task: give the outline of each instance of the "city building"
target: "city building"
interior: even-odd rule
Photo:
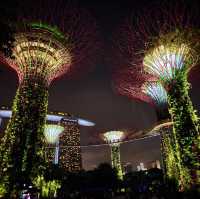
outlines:
[[[153,168],[156,168],[161,169],[161,165],[159,160],[153,160],[155,161],[145,162],[146,163],[140,162],[139,166],[138,164],[137,167],[137,171],[141,171],[146,170]]]
[[[80,148],[80,128],[77,119],[72,117],[73,118],[62,118],[61,122],[60,120],[60,126],[61,124],[64,128],[64,129],[63,133],[60,135],[59,144],[60,149],[59,156],[59,165],[65,169],[66,170],[72,172],[78,171],[82,169],[81,146]]]
[[[145,167],[143,161],[142,163],[141,161],[139,165],[137,165],[137,171],[144,171],[148,169]]]

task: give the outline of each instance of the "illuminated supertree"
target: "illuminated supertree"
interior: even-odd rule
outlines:
[[[114,45],[118,48],[118,53],[122,56],[130,56],[128,60],[129,65],[139,68],[156,77],[158,80],[167,91],[167,97],[169,112],[173,122],[173,138],[175,141],[174,155],[180,172],[178,181],[181,189],[187,189],[200,183],[200,164],[199,160],[200,154],[200,142],[198,118],[194,109],[188,93],[189,88],[189,84],[187,80],[187,76],[191,68],[199,62],[198,56],[200,48],[199,41],[200,36],[197,24],[194,20],[194,12],[190,10],[188,5],[186,10],[182,5],[165,5],[163,9],[160,7],[153,8],[151,13],[146,10],[145,16],[139,17],[135,20],[129,21],[121,27],[119,39]]]
[[[170,116],[167,109],[168,105],[167,104],[167,95],[166,91],[160,83],[155,80],[158,80],[154,77],[136,69],[129,67],[131,68],[125,68],[119,69],[114,73],[113,78],[113,86],[117,93],[122,95],[127,96],[132,100],[138,100],[146,102],[155,107],[157,115],[158,122],[152,130],[147,134],[152,134],[159,133],[161,137],[161,146],[162,158],[164,170],[166,177],[171,178],[177,178],[178,169],[177,169],[175,161],[173,154],[174,141],[172,133],[172,123],[168,121],[170,121]]]
[[[172,128],[173,123],[169,122],[170,118],[167,108],[168,107],[167,98],[167,93],[166,91],[160,83],[156,82],[151,83],[147,82],[144,86],[143,91],[145,93],[153,99],[156,106],[157,113],[157,117],[159,122],[152,130],[151,132],[154,133],[158,132],[160,134],[161,138],[161,148],[163,165],[163,169],[166,177],[170,179],[178,179],[179,168],[177,168],[173,150],[176,146],[175,145],[175,140],[172,133],[173,129]]]
[[[59,154],[59,138],[60,134],[64,131],[64,127],[59,125],[53,124],[49,124],[45,126],[44,134],[47,142],[48,144],[55,145],[54,160],[54,164],[58,164]]]
[[[109,143],[111,150],[111,157],[112,167],[117,169],[118,176],[121,180],[123,177],[123,173],[121,164],[120,155],[120,142],[123,138],[124,136],[124,132],[120,131],[110,131],[103,134],[103,135],[108,143]]]
[[[49,181],[44,177],[47,170],[44,146],[44,128],[48,102],[48,89],[51,82],[57,78],[64,74],[70,75],[81,72],[86,71],[86,67],[91,66],[91,60],[93,60],[97,49],[96,25],[94,21],[87,12],[81,9],[76,9],[68,5],[63,1],[39,1],[25,6],[20,12],[20,16],[16,23],[10,24],[15,27],[16,32],[14,36],[15,40],[11,57],[1,55],[1,60],[17,72],[19,79],[19,86],[13,104],[12,117],[8,124],[5,134],[2,140],[0,154],[0,174],[1,178],[0,183],[0,195],[8,194],[7,197],[11,197],[12,193],[20,190],[21,184],[27,183],[32,184],[41,190],[42,195],[48,195],[56,186],[54,181]]]
[[[167,108],[168,106],[167,97],[167,93],[166,91],[161,84],[157,82],[151,83],[147,82],[144,86],[143,92],[145,93],[153,99],[155,103],[157,112],[158,124],[151,130],[152,134],[157,132],[160,134],[161,138],[161,148],[163,165],[163,169],[166,177],[170,179],[178,179],[179,168],[176,165],[176,160],[174,156],[174,152],[173,148],[177,147],[176,146],[176,141],[174,137],[172,132],[173,128],[172,129],[173,123],[169,122],[170,118]]]
[[[199,183],[200,178],[199,174],[200,168],[199,159],[200,151],[199,140],[200,142],[198,119],[193,108],[188,92],[189,88],[189,84],[187,81],[187,76],[189,69],[196,64],[198,57],[196,47],[193,38],[196,38],[195,32],[193,35],[191,30],[180,29],[173,32],[166,33],[162,35],[158,35],[158,39],[155,45],[147,50],[144,60],[143,64],[146,71],[157,76],[162,84],[167,90],[168,96],[169,111],[172,117],[174,128],[174,136],[177,142],[176,146],[177,146],[176,155],[180,162],[183,166],[180,170],[180,178],[183,188],[189,188],[193,184]]]

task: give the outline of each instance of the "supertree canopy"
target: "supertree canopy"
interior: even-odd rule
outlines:
[[[128,20],[120,29],[119,33],[117,34],[118,40],[115,39],[114,47],[118,50],[118,54],[125,57],[129,66],[137,68],[156,77],[158,82],[167,90],[167,97],[168,107],[173,123],[173,139],[175,140],[174,155],[179,169],[179,173],[178,181],[180,188],[185,189],[190,188],[200,183],[200,165],[199,161],[200,153],[200,141],[198,120],[188,93],[189,88],[189,84],[187,80],[187,76],[191,68],[197,64],[199,60],[199,49],[200,51],[199,41],[200,35],[198,23],[196,23],[193,10],[188,6],[183,7],[184,3],[180,5],[180,3],[171,5],[170,3],[153,7],[151,11],[145,10],[144,16],[140,15],[132,20]]]
[[[64,131],[64,127],[59,125],[53,124],[49,124],[45,126],[45,128],[44,132],[47,143],[52,144],[56,144],[56,141],[57,143],[59,139],[59,135]]]
[[[121,95],[123,95],[129,97],[130,99],[134,99],[147,102],[152,104],[153,102],[152,98],[145,94],[145,92],[141,92],[146,81],[147,82],[155,82],[156,80],[156,78],[155,77],[144,72],[140,70],[138,70],[132,67],[121,67],[114,71],[113,70],[112,79],[112,85],[115,92]]]
[[[60,125],[56,124],[47,124],[49,125],[45,125],[44,135],[45,135],[46,140],[48,144],[55,145],[54,148],[55,146],[54,159],[54,164],[58,164],[59,154],[59,137],[64,130],[64,127]],[[47,149],[48,151],[48,148]]]
[[[195,47],[193,42],[190,42],[190,36],[188,36],[183,32],[178,32],[181,30],[177,30],[177,31],[170,33],[162,35],[160,35],[159,39],[157,42],[155,47],[151,47],[146,53],[144,57],[144,59],[143,64],[146,71],[159,77],[162,82],[166,86],[172,82],[170,81],[176,80],[177,77],[179,77],[180,73],[187,73],[190,69],[191,67],[195,66],[198,60],[198,58],[197,51],[195,51]],[[193,33],[191,37],[197,36],[197,35]]]
[[[118,142],[123,138],[124,134],[122,131],[111,131],[104,133],[104,137],[105,137],[107,141],[111,143]]]
[[[111,155],[112,167],[117,169],[118,176],[121,180],[123,178],[123,174],[121,165],[120,154],[120,142],[123,138],[124,136],[124,132],[120,131],[111,131],[104,133],[103,137],[104,136],[106,140],[109,144],[111,148]]]
[[[5,134],[2,140],[0,154],[0,174],[1,178],[0,183],[0,195],[4,195],[8,198],[14,194],[19,192],[22,184],[32,184],[41,190],[42,195],[46,196],[53,193],[58,186],[57,182],[48,180],[45,176],[47,169],[47,162],[45,158],[44,142],[45,138],[43,134],[48,103],[48,87],[53,80],[65,73],[69,75],[81,73],[86,70],[85,65],[90,66],[95,54],[97,49],[96,24],[87,12],[82,9],[74,9],[63,1],[36,1],[33,5],[25,6],[19,12],[19,16],[15,23],[11,23],[11,26],[15,26],[15,39],[12,50],[12,56],[10,57],[1,54],[1,60],[17,72],[19,79],[19,86],[14,100],[13,107],[12,117],[8,124]],[[81,70],[81,66],[85,68]]]
[[[163,87],[159,82],[147,82],[144,84],[143,91],[143,92],[147,94],[148,96],[152,98],[158,108],[162,109],[166,108],[167,104],[167,95],[166,91]]]
[[[68,71],[72,61],[72,56],[69,51],[64,45],[63,43],[54,38],[54,36],[46,30],[39,24],[38,26],[30,24],[30,27],[23,27],[25,28],[20,30],[24,32],[16,33],[13,51],[13,59],[7,58],[8,64],[17,71],[19,78],[20,83],[26,78],[30,78],[33,82],[35,78],[40,79],[47,85],[55,78]],[[29,30],[25,29],[29,28]]]
[[[159,121],[161,120],[165,120],[169,118],[169,115],[167,109],[167,95],[166,91],[155,76],[148,74],[144,71],[138,70],[133,67],[130,67],[126,68],[120,68],[116,70],[113,74],[112,78],[113,82],[113,87],[114,89],[118,94],[126,96],[133,100],[137,100],[146,102],[155,107],[157,115]]]

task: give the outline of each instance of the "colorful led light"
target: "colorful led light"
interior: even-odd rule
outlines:
[[[121,163],[120,154],[120,140],[123,139],[124,135],[124,132],[120,131],[110,131],[103,134],[103,135],[108,143],[110,144],[111,150],[111,157],[112,167],[117,169],[117,173],[119,178],[122,179],[123,179],[123,175]]]
[[[186,65],[185,63],[189,57],[190,55],[190,51],[189,46],[188,48],[186,44],[179,44],[181,45],[175,44],[168,44],[166,45],[162,45],[157,47],[153,50],[148,53],[147,51],[147,55],[144,58],[144,59],[143,63],[146,71],[150,73],[163,79],[166,79],[171,80],[175,78],[179,70],[183,70]]]
[[[120,131],[110,131],[105,133],[104,132],[104,136],[108,142],[112,142],[111,143],[120,141],[123,137],[124,136],[124,132]]]
[[[45,127],[44,134],[46,139],[49,144],[55,144],[59,139],[60,134],[64,131],[64,127],[63,127],[59,125],[51,124],[47,124],[49,125],[45,125]]]
[[[157,105],[157,107],[161,107],[163,106],[167,107],[167,93],[163,86],[158,82],[146,82],[146,84],[144,84],[143,88],[143,92],[152,98]]]

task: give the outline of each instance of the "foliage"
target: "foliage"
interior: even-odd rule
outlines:
[[[163,168],[165,180],[170,179],[172,179],[177,180],[179,177],[179,171],[177,166],[177,162],[175,157],[174,154],[174,140],[172,136],[173,130],[173,129],[172,125],[168,126],[167,126],[160,129],[161,141],[161,148],[163,163]]]
[[[119,179],[122,179],[123,178],[123,174],[122,169],[120,157],[120,144],[118,143],[112,143],[111,146],[111,153],[112,167],[115,168],[116,168],[118,175]]]
[[[195,185],[200,183],[200,178],[199,174],[200,170],[200,164],[199,160],[200,154],[200,144],[199,125],[198,116],[197,118],[196,113],[193,108],[191,100],[190,100],[188,92],[189,86],[185,72],[181,72],[183,73],[179,73],[173,83],[168,89],[168,97],[169,111],[172,117],[173,122],[174,126],[173,132],[177,143],[177,151],[175,151],[177,157],[181,160],[180,164],[182,164],[181,175],[181,182],[185,188],[190,188],[191,184]]]
[[[146,196],[143,198],[152,198],[149,196],[156,195],[160,198],[162,198],[158,196],[161,196],[164,184],[162,171],[159,169],[153,168],[146,171],[138,171],[140,172],[134,171],[129,173],[125,175],[124,179],[125,187],[126,191],[130,197],[131,198],[139,198],[139,196],[144,195]]]
[[[57,180],[47,181],[44,179],[44,176],[37,176],[33,181],[33,185],[36,185],[34,186],[41,190],[41,196],[44,197],[54,197],[56,194],[57,189],[61,188],[60,187],[60,183]]]
[[[8,195],[13,191],[19,192],[23,184],[32,183],[38,186],[38,183],[34,183],[36,178],[36,182],[38,182],[38,179],[42,179],[46,171],[47,165],[45,158],[44,149],[44,127],[46,119],[48,91],[45,83],[39,80],[33,79],[25,79],[19,87],[13,104],[13,112],[12,117],[8,125],[4,136],[2,140],[1,151],[1,162],[2,162],[0,170],[2,178],[1,184],[6,184],[6,191]],[[57,188],[57,184],[53,181],[44,183],[44,180],[39,180],[39,184],[41,189],[41,184],[45,186],[56,185],[52,187]],[[51,193],[50,187],[48,189]]]
[[[177,166],[177,179],[181,190],[186,190],[200,183],[199,176],[199,171],[200,167],[199,160],[200,155],[199,140],[199,127],[198,120],[188,93],[189,87],[187,80],[187,75],[190,69],[199,61],[199,57],[198,53],[200,48],[199,43],[195,41],[199,34],[199,31],[195,29],[189,29],[185,30],[177,28],[173,31],[166,34],[159,34],[157,38],[154,38],[152,47],[146,52],[146,56],[144,58],[144,69],[150,73],[158,76],[160,82],[167,91],[167,94],[169,110],[173,123],[172,144],[173,151],[168,150],[170,156],[174,158]]]

